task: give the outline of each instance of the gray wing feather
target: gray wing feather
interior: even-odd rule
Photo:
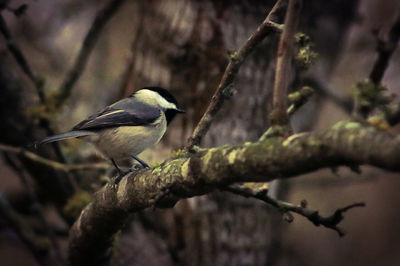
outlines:
[[[122,126],[136,126],[148,124],[152,123],[159,118],[161,114],[159,109],[137,101],[133,98],[127,98],[120,101],[89,117],[85,120],[76,125],[72,130],[96,130],[113,127]]]

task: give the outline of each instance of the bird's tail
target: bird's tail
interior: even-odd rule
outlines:
[[[96,135],[96,133],[89,131],[75,130],[77,131],[70,131],[63,133],[62,133],[47,137],[40,141],[35,142],[34,145],[36,147],[40,145],[58,141],[71,138],[82,137],[92,135]]]

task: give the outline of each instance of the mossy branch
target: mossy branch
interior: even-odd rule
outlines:
[[[149,207],[171,207],[181,199],[205,194],[217,188],[226,186],[238,182],[265,182],[280,178],[287,178],[292,177],[326,167],[348,166],[368,164],[388,170],[400,172],[400,165],[397,160],[400,156],[400,139],[389,134],[354,122],[342,122],[327,130],[318,132],[298,134],[285,138],[280,136],[267,138],[261,141],[239,145],[227,145],[209,149],[204,149],[187,157],[166,161],[157,168],[140,170],[123,178],[118,187],[108,185],[95,194],[92,202],[82,212],[80,216],[73,226],[70,233],[70,257],[72,265],[98,265],[101,260],[109,258],[107,251],[111,245],[113,236],[121,227],[126,220],[130,213],[142,210]]]

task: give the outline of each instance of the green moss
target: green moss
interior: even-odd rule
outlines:
[[[239,153],[237,152],[239,151],[236,150],[232,151],[230,154],[229,152],[228,159],[229,164],[232,164],[230,165],[234,164],[237,158]]]
[[[197,153],[200,152],[204,151],[205,149],[200,147],[196,145],[195,144],[192,148],[193,151]]]
[[[356,129],[361,127],[361,124],[356,122],[349,122],[345,124],[344,127],[346,129]]]
[[[78,217],[83,208],[92,200],[91,194],[84,190],[78,190],[76,193],[69,198],[63,209],[64,214],[69,217],[74,218]]]
[[[209,161],[211,161],[211,159],[212,159],[215,148],[212,148],[208,150],[203,156],[202,160],[204,165],[208,165]]]
[[[322,146],[323,143],[319,140],[314,139],[310,138],[308,142],[308,145],[312,147],[318,147]]]
[[[306,135],[306,133],[300,133],[298,134],[294,134],[286,139],[285,140],[282,144],[282,146],[288,146],[296,139],[302,136]]]
[[[311,87],[307,86],[304,86],[299,89],[299,90],[289,94],[288,97],[289,103],[292,104],[296,104],[301,102],[305,100],[311,96],[314,92],[314,91]]]
[[[162,171],[164,174],[167,174],[171,167],[171,165],[167,165],[167,167],[166,165]]]
[[[360,123],[352,121],[338,121],[332,128],[333,130],[346,129],[357,129],[362,127],[362,125]]]
[[[170,158],[175,159],[176,159],[186,156],[186,151],[183,149],[178,149],[173,151],[172,150]]]
[[[306,70],[316,62],[318,58],[318,53],[317,53],[313,50],[314,46],[314,45],[309,36],[303,33],[297,33],[295,37],[296,43],[297,44],[299,48],[297,53],[295,56],[296,65],[302,69]]]
[[[162,164],[159,162],[153,162],[151,166],[151,168],[156,168],[160,166]]]
[[[278,137],[287,135],[290,131],[290,129],[289,127],[285,125],[286,126],[272,126],[260,137],[259,141],[262,142],[263,142],[269,138]]]
[[[152,168],[152,174],[155,175],[156,175],[162,172],[162,168],[161,165],[157,167],[156,166],[153,170]]]
[[[386,88],[383,86],[375,84],[368,79],[358,82],[353,86],[352,90],[354,93],[355,99],[359,108],[366,108],[373,109],[371,108],[381,107],[390,103],[390,98],[384,95]]]
[[[311,49],[312,48],[308,46],[300,49],[299,50],[297,54],[296,53],[295,59],[298,64],[301,68],[306,69],[310,68],[317,60],[318,58],[318,54]]]
[[[183,164],[181,168],[181,175],[185,178],[187,178],[189,173],[189,167],[190,159],[189,159],[184,163]]]
[[[238,55],[237,51],[228,51],[228,56],[229,56],[231,60],[237,60],[238,56]]]
[[[293,103],[299,101],[301,99],[301,95],[299,91],[295,91],[295,92],[289,94],[288,97],[290,103]]]

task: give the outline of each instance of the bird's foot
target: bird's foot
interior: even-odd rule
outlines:
[[[132,172],[147,168],[149,168],[149,167],[148,165],[144,166],[143,164],[139,164],[135,163],[137,164],[133,164],[130,169]]]
[[[119,167],[118,171],[118,175],[114,177],[110,180],[111,185],[115,186],[118,185],[122,178],[133,171],[132,170],[131,168],[127,170],[121,170]]]
[[[130,156],[137,161],[138,162],[139,162],[142,167],[142,168],[139,169],[146,168],[150,168],[148,164],[142,160],[135,156]]]

